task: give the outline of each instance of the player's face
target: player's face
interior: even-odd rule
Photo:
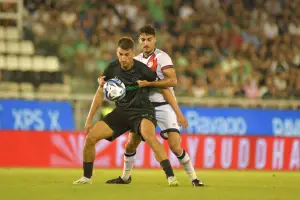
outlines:
[[[153,35],[142,33],[139,37],[139,42],[142,46],[142,48],[143,52],[148,54],[152,52],[154,50],[156,42],[156,39],[154,35]]]
[[[131,49],[127,50],[121,49],[123,48],[118,47],[117,52],[117,56],[120,63],[122,67],[123,68],[125,69],[130,68],[133,62],[133,50]]]

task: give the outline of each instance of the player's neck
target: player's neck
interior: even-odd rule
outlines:
[[[151,52],[147,53],[149,52],[143,52],[143,57],[146,58],[147,58],[153,54],[156,48],[154,48]]]
[[[121,66],[121,67],[124,71],[128,71],[129,70],[133,67],[134,61],[133,59],[132,62],[126,66],[127,67]]]

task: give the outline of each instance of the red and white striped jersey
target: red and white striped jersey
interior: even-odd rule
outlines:
[[[155,49],[155,51],[150,55],[146,58],[142,55],[144,54],[142,52],[133,58],[141,62],[142,62],[148,66],[154,72],[156,72],[158,78],[160,79],[164,79],[163,69],[164,70],[169,68],[173,68],[173,63],[169,55],[165,52],[159,49]],[[157,90],[159,89],[153,89],[150,93],[150,101],[153,102],[165,102],[163,95]],[[168,88],[170,89],[170,90],[175,97],[173,87]]]

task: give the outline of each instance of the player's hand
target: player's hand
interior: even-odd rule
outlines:
[[[84,130],[85,128],[85,134],[87,135],[90,131],[91,130],[93,125],[92,126],[92,121],[88,120],[87,120],[85,124]]]
[[[103,87],[106,82],[105,79],[104,81],[105,76],[101,76],[97,79],[98,81],[98,83],[101,88]]]
[[[177,120],[178,124],[184,128],[185,129],[189,128],[188,127],[188,122],[184,115],[182,113],[178,115],[177,116]]]
[[[137,83],[140,88],[145,87],[149,87],[150,86],[150,82],[149,82],[145,80],[138,80]]]

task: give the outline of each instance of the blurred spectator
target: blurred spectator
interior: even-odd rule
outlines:
[[[228,59],[224,59],[221,63],[221,70],[226,73],[230,73],[231,72],[237,68],[239,67],[239,62],[235,59],[233,54],[231,53],[230,53],[227,58]]]
[[[179,15],[181,19],[185,21],[189,19],[189,17],[191,17],[193,15],[194,11],[191,5],[188,1],[186,1],[182,4],[184,5],[180,7],[179,11]]]
[[[281,2],[277,0],[267,0],[265,4],[266,11],[270,14],[275,15],[273,16],[277,16],[281,13],[282,9]]]
[[[277,24],[275,23],[275,19],[270,17],[270,18],[267,19],[263,25],[263,27],[264,33],[267,39],[276,39],[276,38],[279,34],[279,29]]]
[[[149,22],[157,28],[157,47],[168,52],[172,57],[178,79],[179,85],[175,88],[177,95],[190,95],[198,97],[213,96],[227,97],[238,96],[244,96],[248,98],[299,98],[300,78],[300,0],[292,0],[288,2],[280,0],[179,0],[168,0],[164,1],[156,0],[141,1],[135,0],[108,0],[104,1],[90,0],[33,1],[25,0],[26,14],[24,25],[24,37],[33,40],[38,54],[45,55],[57,55],[61,61],[65,75],[70,76],[74,92],[88,92],[87,87],[92,90],[98,85],[94,78],[102,74],[110,61],[115,58],[116,39],[124,35],[131,36],[137,41],[138,29]],[[10,10],[15,8],[7,5],[3,9]],[[140,51],[139,45],[137,45],[136,52]]]
[[[246,42],[250,44],[252,44],[256,46],[257,47],[259,47],[260,43],[258,38],[255,33],[255,29],[254,26],[250,26],[248,29],[242,32],[242,39]]]
[[[244,85],[243,87],[245,94],[248,98],[252,99],[260,97],[260,91],[258,83],[258,80],[254,77],[250,77],[252,78],[248,78],[248,79]]]
[[[289,34],[293,35],[294,36],[300,36],[300,26],[299,22],[296,18],[292,18],[294,19],[290,22],[292,23],[289,23],[288,28]]]

